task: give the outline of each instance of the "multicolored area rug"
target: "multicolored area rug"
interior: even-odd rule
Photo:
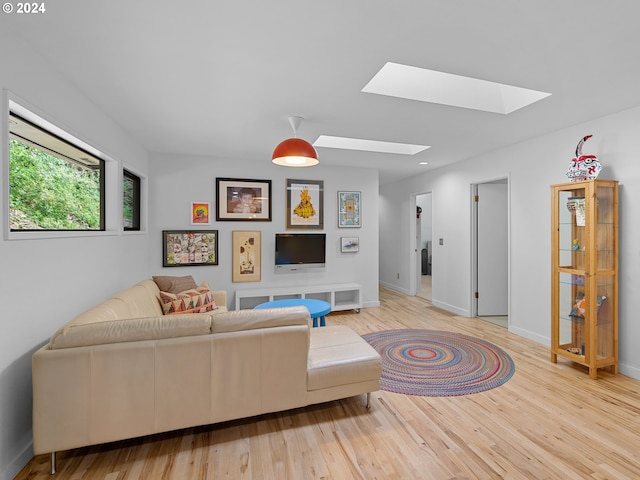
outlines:
[[[403,329],[377,332],[361,336],[378,351],[382,358],[381,390],[410,395],[431,396],[456,396],[480,392],[500,386],[511,378],[515,371],[514,363],[508,354],[492,343],[470,336],[454,332],[414,329]]]

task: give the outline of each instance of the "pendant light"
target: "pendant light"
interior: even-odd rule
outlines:
[[[288,119],[294,133],[294,137],[283,141],[275,148],[272,157],[272,162],[278,165],[292,167],[305,167],[317,165],[319,162],[317,153],[314,147],[306,141],[297,137],[297,131],[299,127],[304,119],[299,116],[291,116]]]

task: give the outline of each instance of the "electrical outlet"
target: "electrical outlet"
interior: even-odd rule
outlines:
[[[444,240],[445,239],[441,238],[439,240],[439,245],[444,245]]]
[[[397,279],[400,279],[400,275],[401,274],[397,273]]]

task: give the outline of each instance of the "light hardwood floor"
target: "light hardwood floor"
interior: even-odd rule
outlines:
[[[432,301],[432,275],[420,275],[421,282],[417,293],[415,294],[418,296],[429,301]]]
[[[511,354],[517,371],[506,384],[485,392],[459,397],[425,397],[400,395],[382,391],[372,394],[372,409],[364,409],[364,396],[269,415],[58,453],[58,479],[93,479],[116,480],[145,479],[423,479],[640,479],[640,382],[621,375],[614,376],[602,371],[598,380],[590,380],[587,371],[568,362],[551,363],[548,348],[509,333],[506,329],[475,318],[458,317],[433,307],[426,300],[381,289],[381,307],[364,309],[359,314],[338,311],[327,318],[329,324],[347,324],[361,334],[387,329],[420,328],[455,331],[489,340]],[[15,479],[50,479],[48,455],[34,458]]]

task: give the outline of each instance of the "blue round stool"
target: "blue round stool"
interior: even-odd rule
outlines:
[[[318,318],[320,318],[320,326],[322,327],[326,326],[325,317],[331,310],[331,304],[325,301],[313,299],[294,298],[296,299],[284,299],[271,301],[259,304],[253,308],[256,309],[261,309],[285,307],[298,306],[303,306],[307,308],[313,321],[313,327],[318,327]]]

